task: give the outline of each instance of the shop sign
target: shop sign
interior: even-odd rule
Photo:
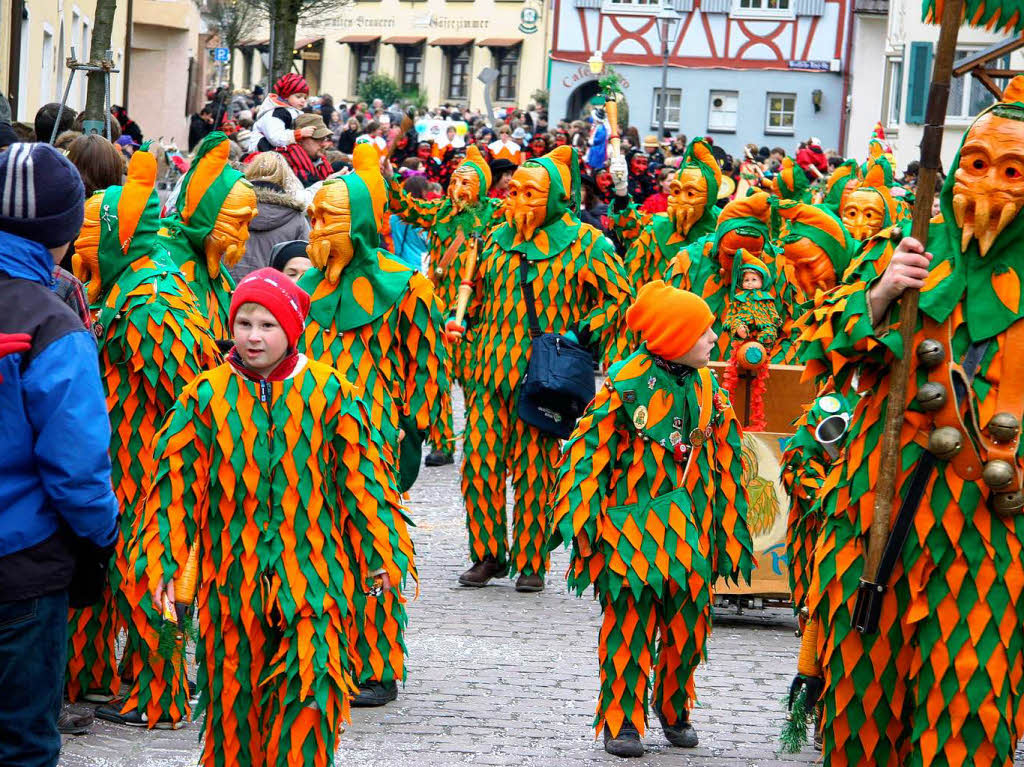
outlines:
[[[562,83],[565,88],[573,88],[578,84],[587,81],[600,79],[592,73],[588,65],[582,65],[576,70],[562,78]],[[630,84],[627,78],[622,75],[621,71],[617,70],[621,84],[623,88],[628,88]]]
[[[525,34],[532,34],[538,31],[538,22],[540,18],[540,10],[534,7],[528,6],[521,11],[520,20],[519,31]]]
[[[788,63],[788,69],[807,71],[813,71],[826,72],[830,71],[830,62],[826,60],[790,60]]]

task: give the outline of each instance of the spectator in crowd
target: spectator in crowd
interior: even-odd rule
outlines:
[[[64,131],[71,129],[77,116],[76,111],[65,106],[61,113],[60,103],[47,103],[36,112],[34,123],[34,130],[37,141],[48,143],[54,133],[53,129],[59,111],[61,116],[59,127],[56,133],[59,134]]]
[[[607,234],[609,229],[605,226],[604,217],[607,212],[608,204],[602,200],[597,182],[594,176],[586,174],[581,176],[582,188],[581,209],[579,217],[582,222],[593,226]]]
[[[122,184],[126,168],[125,158],[111,142],[98,135],[80,135],[71,144],[68,150],[68,158],[77,169],[84,184],[86,197],[91,196],[94,192],[105,189],[110,186]]]
[[[351,155],[355,145],[355,142],[360,133],[360,125],[359,120],[355,117],[350,117],[347,121],[344,130],[341,131],[337,140],[337,148],[346,155]]]
[[[0,155],[0,257],[0,371],[0,411],[3,415],[4,446],[0,455],[0,561],[0,675],[5,693],[0,699],[0,764],[56,766],[61,745],[58,727],[66,661],[68,608],[96,602],[103,588],[117,530],[118,504],[112,489],[108,450],[110,431],[94,339],[75,314],[50,289],[55,261],[59,261],[78,232],[84,217],[84,188],[76,168],[57,150],[49,145],[14,143]]]
[[[310,229],[305,213],[306,203],[301,194],[302,187],[282,155],[277,152],[257,153],[244,168],[245,176],[253,184],[257,201],[257,213],[249,225],[250,236],[243,256],[229,271],[237,282],[253,271],[271,265],[273,247],[282,241],[307,240]]]
[[[398,260],[414,269],[421,271],[425,270],[424,260],[428,250],[428,241],[427,234],[422,228],[413,226],[403,221],[396,212],[390,215],[390,227],[393,244],[393,253]],[[412,175],[405,179],[402,186],[409,195],[418,199],[427,199],[429,183],[423,175]]]
[[[213,130],[214,115],[210,105],[205,105],[199,112],[192,115],[190,121],[188,144],[189,151],[192,152],[202,139]]]
[[[513,162],[506,159],[494,159],[489,164],[492,176],[492,181],[488,196],[503,200],[507,195],[509,182],[518,166]]]
[[[660,148],[658,140],[655,135],[646,135],[643,141],[643,152],[647,155],[648,161],[648,166],[652,171],[664,165],[664,154]]]
[[[671,183],[676,171],[671,168],[666,168],[662,167],[655,174],[657,191],[649,196],[642,202],[641,209],[650,214],[667,211],[667,206],[668,196],[670,192]]]
[[[307,188],[325,179],[332,173],[331,166],[325,161],[323,154],[326,142],[323,140],[330,138],[332,134],[318,114],[303,113],[295,121],[295,131],[304,134],[297,142],[277,149],[285,158],[289,166],[303,186]]]
[[[812,136],[798,151],[796,157],[797,165],[803,169],[809,180],[813,180],[828,173],[828,159],[825,155],[818,138]]]
[[[133,143],[137,146],[141,145],[143,141],[143,134],[138,124],[131,120],[123,106],[115,105],[111,107],[111,114],[116,118],[122,135],[126,135],[130,137]]]
[[[298,280],[313,267],[312,263],[307,254],[308,240],[296,240],[276,243],[271,252],[271,267],[287,276],[294,281]]]

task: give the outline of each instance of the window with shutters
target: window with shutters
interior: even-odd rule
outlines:
[[[793,0],[733,0],[732,9],[730,15],[735,18],[794,18]]]
[[[927,102],[927,97],[930,81],[933,52],[933,46],[931,42],[912,42],[909,47],[908,82],[906,108],[906,122],[910,124],[923,124]]]
[[[508,47],[493,47],[495,66],[499,73],[497,81],[497,101],[515,101],[517,97],[518,74],[520,57],[520,45],[516,45]]]
[[[994,96],[977,80],[969,74],[951,79],[949,99],[946,112],[947,118],[953,122],[961,121],[966,122],[972,120],[982,111],[993,104],[995,100]],[[1009,54],[987,65],[994,68],[1003,69],[1009,69]],[[977,52],[977,49],[963,49],[957,48],[954,61],[958,61]]]
[[[376,72],[377,47],[376,43],[369,44],[353,45],[351,46],[355,60],[355,74],[356,78],[355,87],[353,90],[357,90],[359,86],[370,76]]]
[[[794,135],[796,94],[786,93],[768,92],[766,100],[766,120],[765,133],[780,135]]]
[[[883,95],[881,120],[887,131],[897,131],[901,119],[902,111],[903,63],[902,58],[891,57],[886,59],[885,79],[883,85]]]
[[[470,54],[468,48],[464,47],[450,50],[449,57],[448,98],[454,100],[463,100],[468,98],[468,89],[470,65]]]
[[[401,87],[404,92],[419,91],[421,83],[423,64],[423,44],[412,46],[400,46],[401,78]]]

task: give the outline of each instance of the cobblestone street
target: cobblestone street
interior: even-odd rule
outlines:
[[[336,763],[364,767],[471,765],[516,765],[520,767],[579,767],[590,764],[619,764],[621,760],[605,754],[591,727],[598,685],[596,646],[601,611],[589,596],[578,599],[566,593],[563,577],[569,556],[564,550],[554,553],[547,591],[533,595],[516,593],[507,579],[480,590],[461,588],[455,580],[468,563],[457,467],[424,469],[412,493],[411,506],[421,582],[420,598],[410,602],[408,680],[397,701],[381,709],[353,709],[352,723],[340,739]],[[770,767],[813,763],[818,755],[809,748],[797,756],[777,754],[783,699],[794,672],[799,641],[794,635],[795,622],[788,610],[775,609],[717,616],[707,662],[696,673],[700,705],[692,716],[702,743],[689,753],[669,746],[656,722],[646,735],[647,757],[626,762],[635,766]],[[193,722],[176,732],[135,730],[97,721],[88,735],[66,738],[60,764],[69,767],[182,767],[197,763],[199,725]]]

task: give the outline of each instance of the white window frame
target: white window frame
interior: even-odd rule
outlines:
[[[55,69],[55,59],[54,54],[56,42],[53,27],[48,23],[42,22],[43,34],[41,53],[40,106],[55,100],[53,93],[53,85]],[[49,55],[47,55],[47,40],[49,40]]]
[[[717,89],[709,91],[707,132],[720,133],[736,133],[738,122],[738,103],[739,91],[733,90],[725,90]],[[714,99],[719,96],[730,97],[735,97],[736,101],[736,110],[734,113],[733,124],[731,128],[727,127],[712,127],[711,122],[712,112]]]
[[[946,124],[966,126],[971,124],[977,116],[968,114],[970,102],[970,95],[975,84],[975,80],[971,74],[966,74],[959,78],[953,78],[954,81],[958,80],[963,82],[961,94],[960,113],[950,115],[947,107]],[[963,53],[967,57],[983,49],[977,46],[963,45],[957,47],[956,54]],[[992,65],[996,68],[1008,68],[1010,55],[1006,55],[1002,60],[998,60]],[[977,87],[982,88],[987,95],[989,93],[979,81]],[[950,102],[952,106],[953,95],[951,83]]]
[[[664,124],[666,129],[680,130],[682,99],[682,88],[665,88],[668,100],[665,123]],[[651,127],[654,129],[660,129],[659,109],[661,98],[661,87],[653,88],[652,95],[652,110]],[[673,108],[671,101],[673,96],[678,96],[678,105]],[[676,116],[675,120],[670,119],[674,109]]]
[[[654,15],[658,13],[662,7],[661,0],[602,0],[601,11],[606,14],[637,15]]]
[[[751,6],[756,3],[759,7],[742,7],[743,0],[733,0],[730,17],[741,19],[795,19],[795,0],[747,0]],[[780,6],[784,4],[787,7],[767,8],[768,3],[775,3]]]
[[[883,91],[880,120],[889,133],[897,132],[900,124],[904,117],[905,107],[904,93],[907,86],[905,75],[905,63],[902,55],[886,56],[884,72]],[[893,81],[897,68],[899,72],[897,82]]]
[[[765,118],[764,122],[766,135],[795,135],[795,122],[796,114],[797,94],[789,92],[767,92],[765,99]],[[793,102],[792,114],[793,116],[793,125],[787,128],[786,127],[772,126],[770,120],[772,112],[771,107],[771,101],[772,97],[792,98]],[[788,110],[781,110],[779,114],[785,114]]]

